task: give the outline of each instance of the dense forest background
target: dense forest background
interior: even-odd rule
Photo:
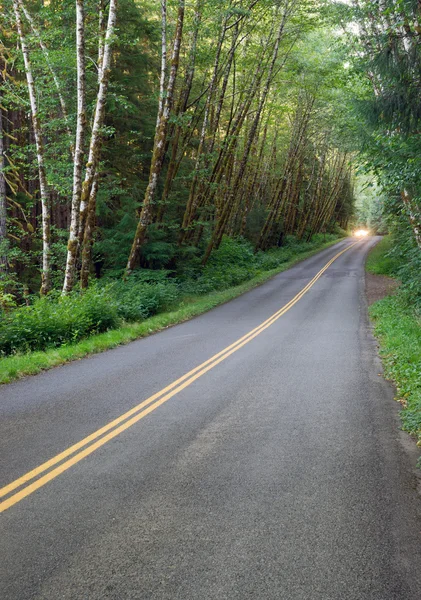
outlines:
[[[349,142],[344,119],[345,47],[332,52],[335,35],[323,22],[317,3],[298,0],[163,2],[150,2],[120,1],[117,6],[85,0],[82,39],[77,39],[77,2],[42,3],[17,1],[5,4],[7,18],[2,25],[2,85],[3,175],[6,181],[7,235],[3,253],[13,284],[27,285],[31,293],[40,287],[37,273],[42,263],[43,203],[48,214],[48,264],[43,291],[63,285],[70,224],[75,230],[76,272],[86,269],[81,286],[87,287],[86,271],[99,277],[111,269],[117,274],[140,267],[171,268],[196,258],[205,263],[224,235],[247,238],[257,250],[282,244],[284,237],[292,234],[303,240],[338,224],[345,229],[352,213],[353,189]],[[45,183],[44,200],[40,188],[39,159],[21,43],[25,45],[33,82]],[[93,131],[101,85],[105,90],[105,111],[97,133]],[[106,33],[111,48],[108,72],[101,72]],[[107,33],[108,10],[116,10],[116,25]],[[78,115],[83,111],[83,141],[78,140]],[[75,164],[86,185],[82,192],[75,177]],[[77,65],[77,50],[83,45],[83,62]],[[65,289],[69,293],[77,277],[75,272]]]
[[[1,0],[0,41],[0,298],[3,320],[11,331],[10,313],[19,305],[33,305],[38,293],[56,301],[94,287],[83,303],[108,303],[107,294],[131,299],[115,309],[121,318],[134,319],[151,313],[145,306],[178,296],[180,287],[203,291],[240,283],[263,265],[277,266],[276,250],[342,233],[358,222],[376,232],[395,231],[395,251],[405,257],[402,278],[408,280],[421,270],[420,147],[420,6],[416,0],[355,0],[339,3],[322,0],[117,0]],[[114,325],[116,319],[102,315],[101,326],[79,327],[77,335]],[[4,347],[8,352],[20,347],[15,332]],[[412,286],[415,299],[421,294],[416,284]],[[49,306],[51,320],[57,320],[57,313]],[[76,303],[67,309],[75,314]]]

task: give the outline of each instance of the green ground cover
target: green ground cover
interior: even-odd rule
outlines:
[[[190,263],[185,269],[175,273],[164,271],[140,271],[127,282],[117,279],[107,278],[93,286],[83,295],[76,293],[64,299],[53,293],[49,298],[35,299],[30,306],[24,306],[3,312],[0,317],[0,383],[7,383],[22,376],[35,374],[41,371],[90,354],[100,352],[145,336],[191,318],[232,299],[264,282],[298,262],[337,242],[340,236],[335,234],[313,236],[311,242],[299,242],[293,238],[288,239],[283,247],[264,252],[254,253],[251,245],[245,241],[226,238],[204,269]]]
[[[418,304],[414,299],[418,298],[418,290],[414,290],[413,273],[410,279],[403,278],[403,283],[396,293],[373,304],[370,308],[370,315],[375,325],[375,333],[380,343],[380,353],[384,364],[386,377],[394,381],[397,388],[397,398],[401,403],[403,408],[401,414],[403,429],[418,439],[418,445],[421,446],[421,315]],[[367,260],[367,270],[374,274],[398,277],[405,274],[408,265],[401,263],[398,256],[394,256],[393,250],[394,246],[392,236],[387,236],[373,249]]]

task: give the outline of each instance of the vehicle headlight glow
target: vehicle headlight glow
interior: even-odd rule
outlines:
[[[367,236],[369,232],[366,230],[361,229],[359,230],[358,230],[353,234],[357,237],[363,237]]]

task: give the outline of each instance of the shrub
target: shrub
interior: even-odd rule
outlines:
[[[3,313],[0,322],[0,353],[9,354],[19,351],[40,350],[76,341],[91,334],[102,332],[119,324],[116,304],[107,296],[106,291],[93,288],[82,295],[74,294],[66,297],[58,298],[52,296],[36,300],[32,306],[23,306],[8,314]]]
[[[182,289],[187,293],[200,295],[238,285],[242,283],[251,277],[256,273],[256,259],[252,245],[247,241],[242,238],[235,239],[224,236],[219,248],[213,252],[206,266],[197,272],[196,278],[186,282]]]
[[[127,281],[121,281],[121,271],[115,271],[106,278],[93,284],[84,294],[76,293],[61,298],[58,293],[34,301],[32,306],[23,306],[15,309],[3,302],[4,313],[0,313],[0,354],[5,355],[20,351],[42,350],[74,342],[95,333],[99,333],[117,326],[121,320],[130,322],[143,320],[162,311],[172,308],[183,297],[190,295],[201,295],[239,285],[263,271],[269,271],[276,268],[296,255],[321,244],[323,240],[316,237],[311,242],[302,242],[293,237],[286,237],[284,246],[264,252],[255,253],[251,243],[241,238],[235,239],[224,237],[220,246],[211,256],[205,267],[200,266],[199,260],[192,252],[188,266],[179,272],[180,279],[175,278],[172,271],[143,269],[133,273]]]
[[[109,290],[114,299],[117,309],[118,316],[127,321],[140,321],[161,311],[173,305],[180,296],[180,286],[176,280],[165,280],[154,283],[148,283],[135,278],[126,282],[116,282],[110,286]]]

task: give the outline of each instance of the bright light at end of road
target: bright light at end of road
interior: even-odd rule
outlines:
[[[360,229],[362,230],[358,230],[353,234],[357,237],[364,237],[368,235],[370,233],[366,230]]]

